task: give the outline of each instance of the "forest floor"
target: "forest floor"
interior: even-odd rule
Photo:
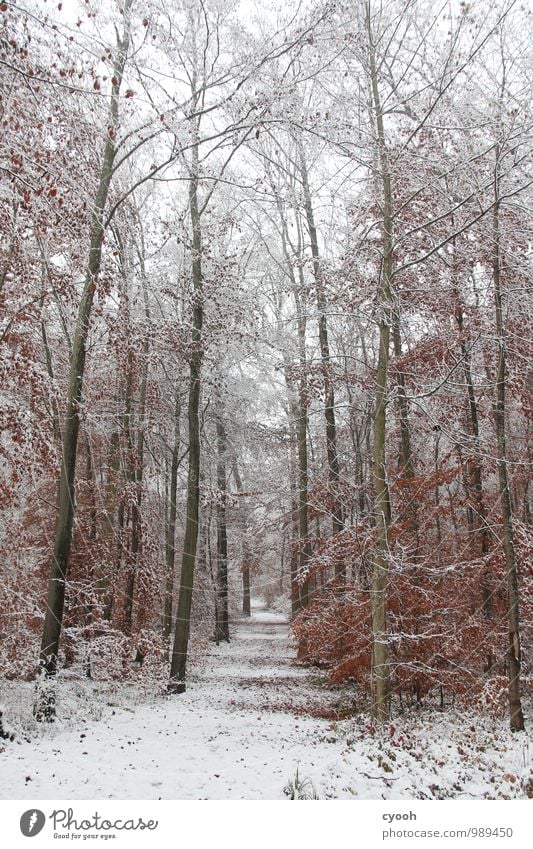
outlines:
[[[230,644],[213,645],[204,663],[190,676],[186,693],[127,708],[107,702],[98,721],[84,721],[76,728],[48,727],[36,739],[6,741],[0,757],[0,799],[284,799],[297,770],[305,794],[323,799],[523,798],[533,795],[528,736],[509,733],[504,720],[419,711],[415,716],[397,718],[391,727],[378,734],[367,717],[335,719],[345,714],[351,695],[347,689],[327,687],[322,676],[297,664],[286,619],[256,606],[250,619],[238,622]]]

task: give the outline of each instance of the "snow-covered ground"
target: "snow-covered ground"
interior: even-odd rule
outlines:
[[[533,795],[533,784],[527,735],[509,733],[504,722],[431,713],[400,719],[379,735],[366,718],[335,721],[317,716],[330,712],[339,702],[339,692],[322,687],[315,672],[297,666],[287,622],[279,615],[255,607],[251,620],[238,623],[230,645],[213,646],[202,667],[190,676],[186,693],[127,709],[105,705],[100,721],[85,722],[77,730],[48,727],[37,740],[7,742],[0,758],[0,799],[283,799],[285,787],[298,770],[300,779],[307,779],[305,789],[322,799],[521,798]]]

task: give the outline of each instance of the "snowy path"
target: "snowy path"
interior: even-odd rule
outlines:
[[[39,799],[62,800],[97,799],[284,799],[283,789],[298,768],[300,776],[311,780],[321,799],[522,798],[533,792],[527,736],[510,734],[506,722],[476,719],[475,727],[446,714],[407,715],[379,737],[363,717],[336,722],[312,717],[323,708],[335,708],[340,693],[319,687],[314,672],[297,666],[287,623],[279,616],[256,608],[251,620],[238,623],[230,645],[213,646],[201,670],[189,678],[187,693],[138,706],[133,710],[106,708],[107,715],[99,722],[84,723],[76,730],[47,729],[40,740],[8,744],[0,759],[0,799]]]
[[[8,769],[0,769],[0,798],[67,799],[104,798],[158,799],[284,799],[283,788],[300,763],[300,772],[305,774],[307,765],[316,766],[313,751],[318,730],[326,723],[291,714],[291,706],[303,705],[313,698],[308,672],[294,665],[294,649],[289,640],[288,625],[281,616],[255,609],[251,621],[238,624],[231,643],[213,647],[201,673],[190,677],[186,693],[136,708],[135,713],[122,710],[100,722],[86,723],[83,728],[11,748]]]

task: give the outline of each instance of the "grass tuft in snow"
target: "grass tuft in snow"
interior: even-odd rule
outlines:
[[[298,768],[297,767],[294,778],[290,779],[284,789],[284,793],[288,796],[290,800],[316,800],[319,798],[310,779],[306,777],[300,777]]]

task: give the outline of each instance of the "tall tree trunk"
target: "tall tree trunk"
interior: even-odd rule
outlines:
[[[299,140],[299,152],[305,211],[310,240],[313,265],[313,273],[317,299],[319,340],[323,374],[325,406],[326,437],[329,481],[332,499],[334,504],[332,517],[333,533],[337,533],[343,529],[344,523],[342,502],[339,491],[339,469],[335,412],[335,398],[331,367],[331,362],[323,276],[321,265],[317,231],[315,222],[306,160],[302,145]],[[335,576],[342,579],[345,575],[344,563],[335,563]]]
[[[251,616],[251,587],[250,564],[250,553],[246,539],[247,525],[246,518],[244,518],[242,532],[243,532],[242,553],[242,589],[243,593],[242,600],[242,611],[244,616]],[[244,490],[238,467],[237,459],[235,457],[232,467],[232,471],[238,493],[242,497]],[[239,511],[244,515],[242,506]],[[242,499],[238,500],[242,503]]]
[[[370,10],[367,5],[367,23],[372,97],[376,124],[382,195],[382,230],[383,258],[378,298],[379,320],[379,352],[376,374],[373,461],[374,507],[376,534],[373,569],[370,594],[372,629],[372,686],[374,709],[377,720],[382,723],[389,718],[391,694],[389,650],[387,622],[387,601],[388,589],[390,506],[386,468],[386,419],[388,374],[390,355],[390,330],[393,318],[391,285],[393,273],[393,225],[391,184],[378,82],[375,52],[370,21]]]
[[[221,416],[217,415],[216,423],[217,443],[217,509],[216,513],[217,517],[217,613],[215,627],[215,636],[217,641],[230,641],[228,603],[228,564],[226,507],[227,497],[226,460],[226,433]]]
[[[125,426],[128,462],[127,481],[135,489],[131,507],[131,535],[130,540],[123,622],[124,631],[128,636],[132,634],[136,579],[142,548],[142,499],[144,468],[144,442],[146,403],[148,380],[148,361],[150,345],[149,335],[145,332],[142,345],[141,376],[139,395],[136,440],[133,434],[133,377],[136,364],[132,351],[128,359],[128,375]],[[150,323],[150,311],[145,277],[144,252],[140,251],[141,277],[146,322],[148,327]],[[119,247],[124,285],[128,287],[127,259],[123,241],[117,228],[113,229]]]
[[[494,413],[496,430],[499,489],[503,523],[503,544],[507,573],[507,588],[509,647],[508,653],[509,669],[509,688],[510,727],[512,731],[523,731],[525,726],[521,703],[520,684],[521,656],[519,618],[519,604],[518,573],[514,542],[512,512],[508,473],[506,438],[505,407],[506,373],[506,345],[501,286],[500,208],[499,191],[500,144],[496,145],[495,184],[495,202],[493,212],[493,255],[492,259],[495,306],[496,331],[498,347],[498,355],[495,386]]]
[[[302,399],[300,394],[299,404],[294,409],[296,416],[296,429],[298,453],[298,516],[300,544],[298,566],[298,572],[300,576],[305,575],[308,568],[308,563],[311,551],[310,547],[308,517],[308,468],[307,445],[307,414],[305,401],[302,405]],[[300,596],[301,605],[305,607],[309,602],[309,577],[307,576],[301,585]]]
[[[407,504],[405,508],[405,516],[408,521],[410,530],[414,538],[414,549],[411,553],[411,557],[414,561],[418,560],[419,544],[420,544],[419,535],[416,493],[413,490],[412,483],[415,476],[411,444],[411,435],[409,419],[409,402],[407,396],[405,375],[402,369],[396,369],[397,402],[400,431],[400,439],[399,466],[400,474],[404,481],[411,484],[407,489]],[[402,354],[401,333],[401,320],[399,299],[397,299],[393,313],[392,333],[394,354],[396,358],[400,358]]]
[[[192,258],[193,306],[188,407],[188,437],[189,441],[186,520],[179,596],[168,692],[173,694],[184,692],[189,639],[195,563],[198,537],[200,458],[200,433],[199,412],[203,350],[202,345],[203,301],[201,218],[198,199],[199,165],[198,118],[194,118],[195,143],[192,149],[191,174],[189,181],[189,199],[192,233]],[[196,79],[193,78],[193,115],[197,109]]]
[[[129,14],[133,0],[125,0],[124,10],[125,26],[123,35],[118,43],[113,72],[113,82],[108,122],[108,133],[103,153],[101,171],[91,219],[91,233],[89,253],[83,289],[78,312],[70,362],[70,374],[65,421],[63,431],[62,450],[58,502],[58,512],[48,589],[48,595],[40,654],[40,665],[48,678],[56,674],[64,607],[67,576],[75,510],[75,477],[82,394],[86,355],[86,343],[92,306],[101,264],[104,225],[103,216],[108,196],[116,150],[115,139],[119,113],[119,94],[130,40],[129,25]],[[55,712],[54,698],[49,688],[42,700],[34,706],[36,719],[54,720]]]
[[[405,373],[400,369],[396,372],[397,398],[399,415],[400,433],[400,448],[399,465],[403,476],[407,479],[412,479],[414,476],[414,471],[411,444],[411,439],[409,421],[409,405],[406,392]],[[402,353],[400,326],[400,316],[398,305],[394,311],[392,331],[393,339],[393,346],[395,357],[401,357]]]
[[[479,540],[480,554],[483,561],[483,572],[481,589],[483,609],[486,616],[491,618],[493,605],[487,562],[487,556],[489,552],[489,527],[483,489],[481,465],[480,459],[481,453],[478,408],[471,368],[471,354],[465,336],[464,313],[461,295],[458,282],[458,261],[456,255],[456,242],[453,238],[452,243],[453,252],[452,287],[455,303],[454,313],[459,333],[459,342],[463,366],[463,370],[467,393],[466,399],[468,428],[472,436],[474,448],[476,455],[473,459],[469,459],[469,465],[467,479],[467,497],[473,501],[473,507],[472,524]],[[451,226],[455,229],[455,223],[452,215]],[[490,658],[487,665],[491,664]]]
[[[251,594],[250,571],[249,563],[246,556],[246,551],[245,549],[242,567],[243,600],[242,611],[244,616],[251,616]]]
[[[291,546],[291,588],[292,612],[294,616],[301,607],[305,607],[309,602],[309,578],[306,574],[310,551],[308,516],[308,469],[307,446],[307,418],[306,409],[301,404],[301,396],[297,399],[294,385],[289,377],[286,369],[285,379],[291,396],[289,406],[291,441],[296,441],[297,471],[293,468],[296,464],[292,461],[291,479],[294,475],[294,483],[290,485],[293,492],[292,512],[297,518],[297,522],[294,527],[295,531]]]
[[[134,530],[137,520],[136,502],[137,496],[135,492],[135,496],[127,510],[126,535],[127,542],[126,559],[126,581],[121,626],[124,633],[129,636],[132,630],[134,585],[135,577],[135,560],[137,551],[134,551],[134,543],[137,550],[138,540],[134,538]],[[128,495],[128,503],[130,503],[130,488],[135,485],[135,454],[132,431],[133,423],[133,356],[130,350],[128,358],[128,374],[126,384],[126,392],[124,422],[124,431],[126,454],[126,461],[125,478]],[[128,527],[131,518],[131,532]]]
[[[142,556],[142,505],[144,470],[145,422],[149,367],[150,335],[146,332],[143,339],[142,354],[141,382],[139,392],[138,417],[135,452],[134,453],[133,480],[135,484],[135,498],[132,508],[132,536],[131,545],[132,567],[131,592],[131,608],[130,621],[133,628],[133,606],[137,573]],[[144,267],[144,255],[141,259],[142,270],[141,281],[143,293],[145,317],[147,328],[150,324],[150,312]]]
[[[440,518],[440,488],[438,483],[436,483],[434,492],[435,506],[435,519],[437,550],[437,560],[440,565],[441,551],[442,536]],[[434,427],[435,438],[434,453],[434,470],[436,474],[439,470],[440,466],[439,450],[441,431],[438,425]]]
[[[291,421],[291,431],[296,437],[298,465],[298,501],[297,505],[298,525],[298,555],[295,559],[291,553],[291,592],[292,614],[296,614],[300,607],[305,607],[309,603],[310,589],[309,577],[302,579],[307,573],[310,550],[308,511],[308,453],[307,442],[308,420],[307,358],[306,349],[306,316],[302,301],[305,285],[303,270],[303,242],[301,234],[301,227],[298,227],[298,243],[296,248],[291,243],[286,219],[279,196],[272,182],[273,191],[276,201],[280,223],[282,248],[286,272],[290,282],[296,310],[299,376],[297,394],[289,373],[290,362],[285,362],[285,377],[290,396],[289,409]],[[289,252],[289,245],[298,260],[298,281],[294,273],[293,260]]]
[[[305,308],[302,299],[305,290],[304,283],[303,264],[301,260],[298,264],[298,286],[294,278],[293,269],[291,264],[292,285],[297,317],[298,351],[299,366],[301,373],[298,382],[298,400],[294,410],[296,414],[296,426],[298,465],[298,513],[300,544],[298,566],[298,575],[305,575],[308,569],[308,565],[311,554],[311,545],[309,533],[308,497],[309,473],[307,438],[309,418],[308,414],[309,402],[307,380],[306,323]],[[305,607],[310,601],[310,580],[308,576],[301,586],[300,599],[301,605]],[[303,259],[303,248],[302,239],[299,226],[297,253],[299,260]],[[289,258],[285,239],[284,249],[287,263]],[[285,221],[285,237],[288,235]]]
[[[177,487],[179,460],[180,434],[180,416],[181,410],[179,389],[176,389],[174,412],[174,438],[171,455],[169,505],[166,532],[165,553],[166,576],[163,615],[163,635],[166,641],[170,639],[172,624],[172,613],[174,582],[175,558],[175,543],[177,508]]]
[[[300,544],[300,518],[298,514],[297,485],[295,469],[293,441],[294,427],[290,426],[291,435],[290,438],[291,443],[289,461],[289,467],[291,498],[291,532],[290,555],[291,597],[291,613],[294,618],[301,608],[305,606],[308,600],[307,595],[306,588],[300,587],[299,579],[300,565],[300,557],[298,548]],[[302,589],[304,597],[302,599]]]

